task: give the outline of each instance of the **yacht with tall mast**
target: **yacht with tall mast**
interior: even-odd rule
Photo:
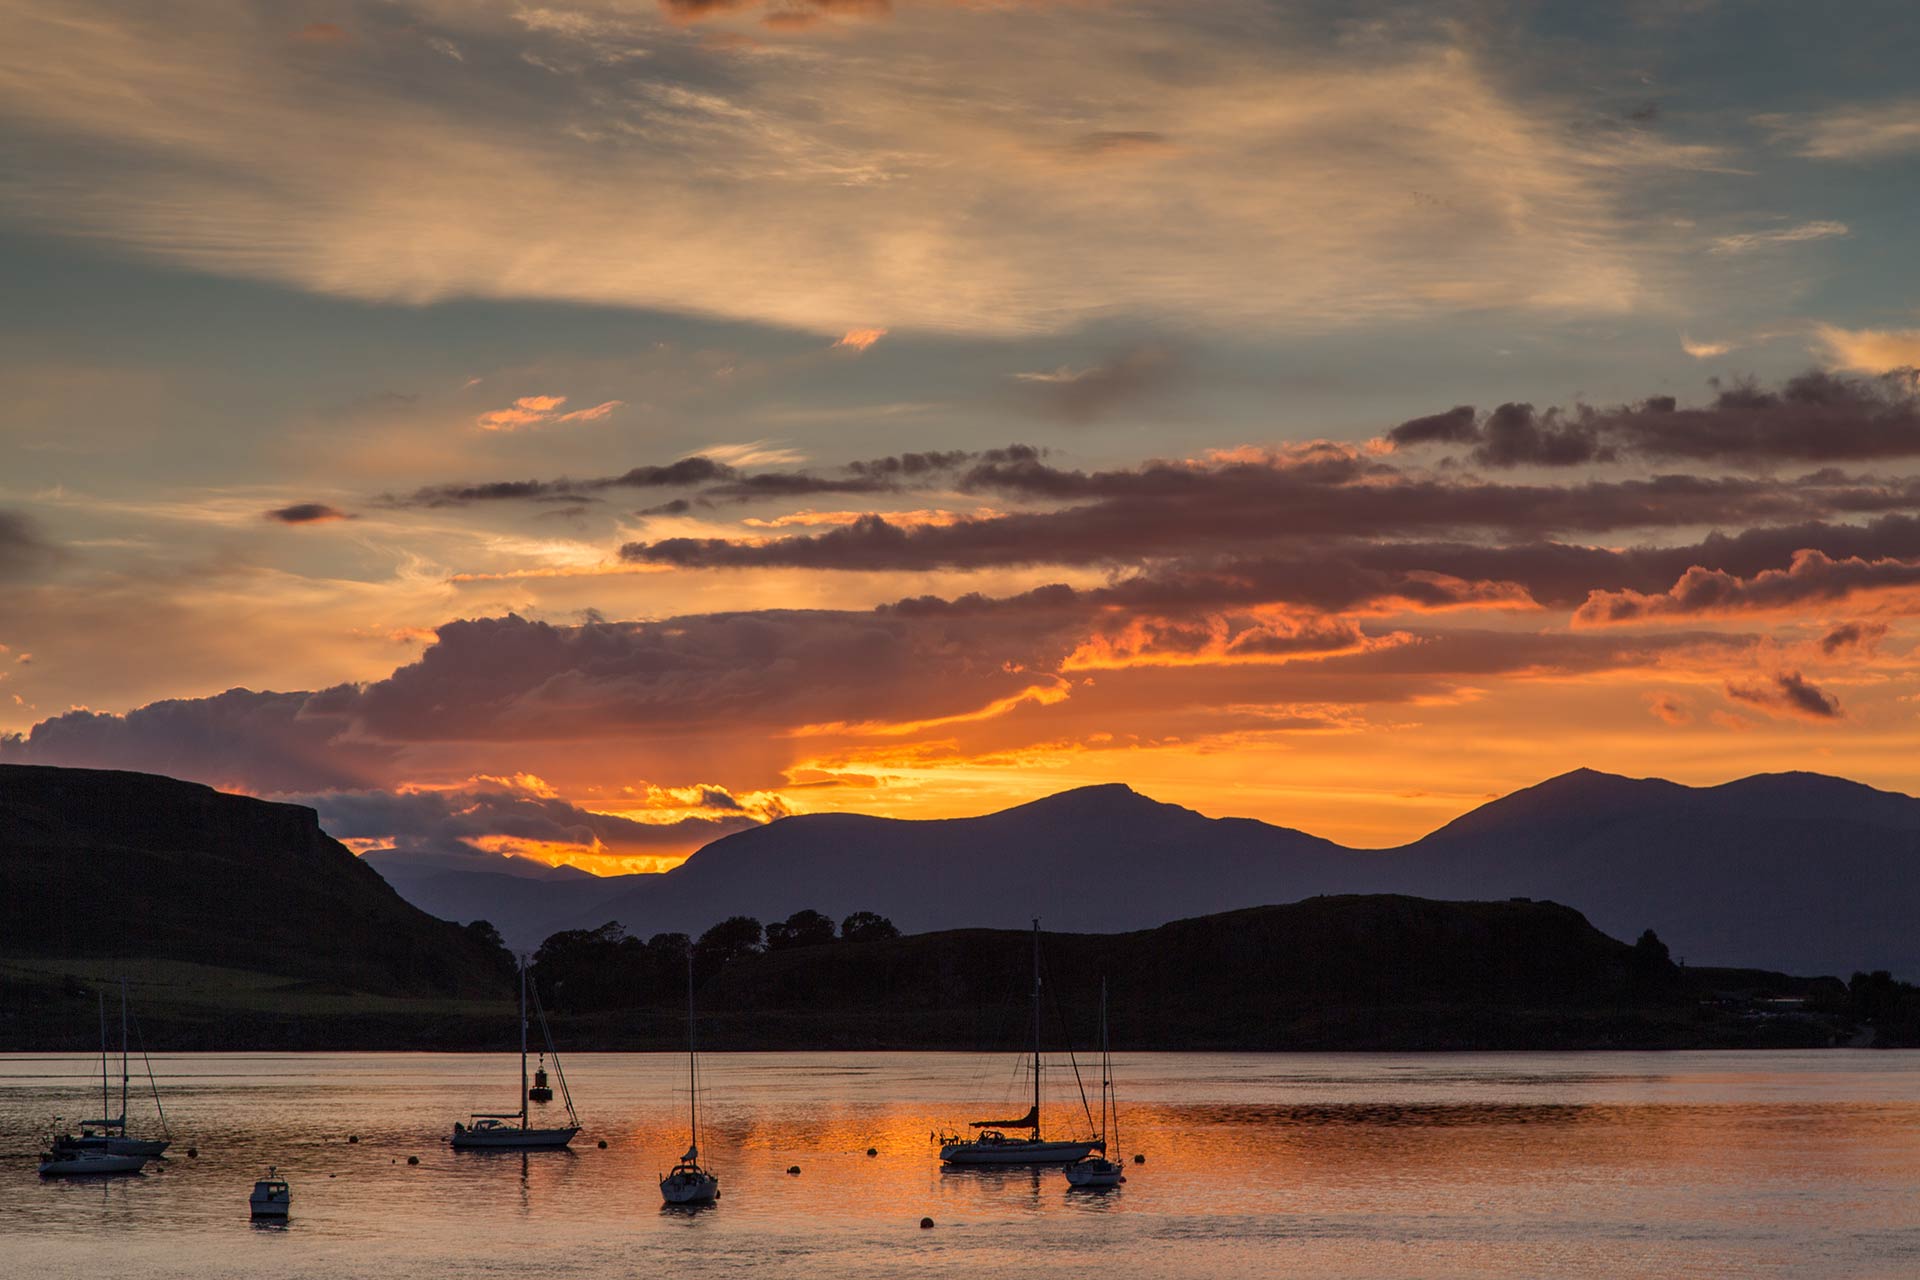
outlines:
[[[1025,1116],[1009,1120],[983,1120],[970,1122],[970,1128],[982,1131],[972,1139],[955,1138],[943,1144],[939,1155],[943,1163],[958,1166],[1067,1163],[1080,1160],[1103,1145],[1099,1138],[1046,1140],[1042,1128],[1042,984],[1040,962],[1039,920],[1033,920],[1033,1042],[1031,1066],[1033,1097],[1031,1109]],[[1029,1136],[1012,1138],[1005,1130],[1028,1130]]]
[[[526,959],[522,955],[520,965],[520,1070],[519,1109],[513,1113],[476,1113],[470,1116],[471,1124],[455,1122],[450,1145],[457,1149],[551,1149],[567,1147],[581,1129],[537,991],[533,995],[534,1012],[540,1024],[546,1054],[551,1055],[568,1117],[568,1125],[557,1127],[533,1127],[529,1125],[528,1034],[528,983]]]
[[[111,1114],[108,1035],[103,992],[99,995],[100,1011],[102,1105],[100,1118],[81,1120],[79,1135],[60,1134],[54,1138],[52,1156],[92,1153],[120,1157],[159,1157],[172,1144],[150,1062],[145,1065],[163,1138],[140,1138],[127,1133],[130,1070],[127,980],[123,976],[120,980],[120,1094],[118,1116]]]
[[[661,1192],[666,1205],[701,1205],[714,1203],[720,1196],[718,1175],[699,1164],[699,1087],[695,1029],[693,957],[689,949],[688,964],[688,1019],[689,1147],[672,1170],[660,1179]]]
[[[1123,1164],[1119,1157],[1117,1098],[1113,1084],[1107,1010],[1107,989],[1104,977],[1101,986],[1100,1020],[1101,1078],[1100,1154],[1092,1154],[1066,1165],[1063,1171],[1069,1184],[1076,1188],[1100,1188],[1116,1186],[1126,1181]]]

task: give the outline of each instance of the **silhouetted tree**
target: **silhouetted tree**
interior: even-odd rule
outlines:
[[[1678,972],[1672,961],[1669,949],[1651,928],[1641,934],[1632,950],[1629,960],[1629,980],[1633,989],[1643,994],[1656,992],[1678,981]]]
[[[745,916],[733,916],[709,928],[694,945],[694,964],[697,977],[704,980],[732,961],[757,953],[761,950],[764,930],[759,920]]]
[[[900,931],[888,918],[872,911],[857,911],[846,917],[841,926],[841,938],[845,941],[858,942],[890,939],[900,937]]]
[[[468,935],[485,956],[489,964],[506,978],[511,978],[517,970],[517,962],[496,927],[486,920],[475,920],[464,926]]]
[[[815,910],[805,909],[792,914],[786,921],[768,925],[766,929],[766,945],[769,950],[780,950],[831,943],[835,937],[835,925],[832,919]]]

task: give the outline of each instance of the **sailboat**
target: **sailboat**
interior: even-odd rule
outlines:
[[[539,1021],[547,1053],[552,1056],[569,1122],[565,1127],[529,1127],[527,1055],[528,1051],[528,985],[525,956],[520,964],[520,1072],[519,1109],[513,1113],[476,1113],[470,1116],[471,1124],[455,1123],[451,1143],[455,1149],[549,1149],[566,1147],[577,1134],[580,1127],[537,992],[534,996],[534,1009]]]
[[[62,1134],[55,1137],[50,1158],[81,1153],[90,1153],[124,1157],[159,1157],[171,1144],[149,1061],[147,1070],[164,1139],[145,1139],[132,1136],[126,1132],[130,1072],[129,1065],[128,1006],[126,978],[120,978],[121,1009],[121,1084],[118,1116],[109,1116],[111,1103],[108,1079],[108,1047],[104,992],[100,994],[102,1097],[101,1118],[80,1121],[81,1132],[78,1136]]]
[[[689,1147],[670,1172],[661,1178],[659,1187],[667,1205],[709,1205],[720,1197],[719,1180],[716,1174],[699,1164],[699,1124],[697,1058],[695,1038],[693,964],[690,952],[688,967],[688,1013],[690,1138]]]
[[[982,1131],[976,1138],[951,1140],[941,1147],[940,1160],[949,1165],[988,1165],[1065,1163],[1080,1160],[1102,1146],[1100,1139],[1047,1141],[1042,1134],[1041,980],[1038,918],[1033,921],[1033,1044],[1031,1070],[1033,1085],[1033,1104],[1026,1116],[1010,1120],[984,1120],[971,1122],[970,1127]],[[1030,1130],[1029,1137],[1009,1137],[1003,1129]]]
[[[1076,1188],[1100,1188],[1116,1186],[1125,1182],[1124,1167],[1119,1158],[1117,1102],[1113,1084],[1107,1014],[1107,989],[1102,979],[1100,1014],[1101,1080],[1100,1155],[1091,1154],[1065,1166],[1063,1171],[1069,1184]]]

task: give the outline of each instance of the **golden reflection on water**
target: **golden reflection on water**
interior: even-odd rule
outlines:
[[[469,1111],[512,1107],[512,1058],[427,1055],[204,1056],[161,1061],[169,1117],[200,1159],[172,1158],[137,1179],[41,1184],[29,1158],[51,1117],[86,1105],[85,1059],[0,1059],[0,1234],[9,1275],[344,1276],[735,1274],[756,1269],[783,1276],[1030,1275],[1037,1266],[1118,1270],[1132,1280],[1166,1276],[1916,1275],[1920,1260],[1920,1054],[1834,1054],[1369,1056],[1133,1055],[1118,1060],[1127,1184],[1107,1191],[1070,1190],[1058,1169],[942,1169],[930,1136],[999,1103],[1000,1067],[961,1055],[716,1055],[707,1062],[703,1157],[722,1177],[721,1203],[696,1212],[662,1210],[656,1181],[686,1145],[684,1079],[671,1055],[579,1055],[567,1069],[586,1127],[570,1152],[453,1152],[444,1136]],[[244,1202],[252,1181],[270,1163],[293,1181],[293,1217],[283,1229],[251,1229]]]

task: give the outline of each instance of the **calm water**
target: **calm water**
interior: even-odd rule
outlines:
[[[1783,1276],[1909,1277],[1920,1273],[1920,1054],[1833,1051],[1821,1053],[1398,1056],[1132,1055],[1120,1057],[1125,1150],[1149,1157],[1115,1192],[1069,1192],[1058,1170],[941,1172],[928,1134],[1003,1103],[1017,1086],[1005,1061],[954,1055],[720,1055],[707,1060],[708,1154],[723,1178],[724,1199],[709,1211],[662,1211],[654,1179],[683,1147],[681,1063],[658,1055],[573,1055],[568,1074],[587,1127],[571,1153],[455,1154],[442,1140],[452,1120],[470,1110],[510,1109],[517,1066],[511,1057],[408,1055],[207,1055],[156,1059],[180,1154],[136,1178],[41,1183],[31,1159],[53,1116],[90,1114],[98,1103],[97,1062],[51,1055],[0,1059],[0,1270],[7,1276],[365,1277],[767,1275],[788,1277],[1021,1276],[1078,1269],[1122,1277]],[[294,1217],[286,1227],[252,1227],[245,1202],[254,1176],[272,1162],[294,1183]]]

